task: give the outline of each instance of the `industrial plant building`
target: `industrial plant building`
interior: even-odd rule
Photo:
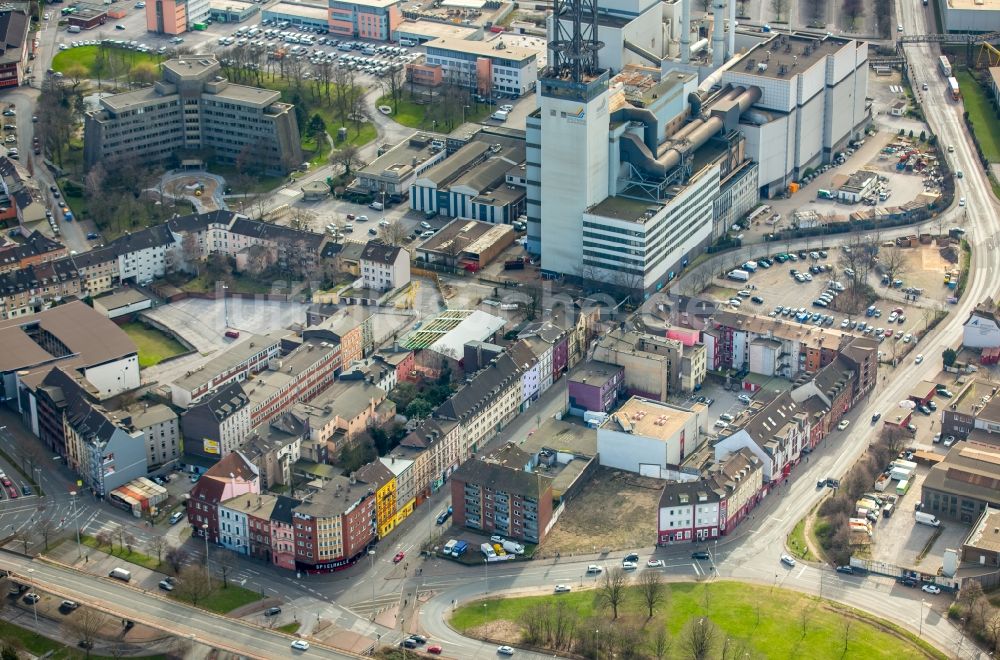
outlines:
[[[807,169],[828,161],[866,124],[867,44],[829,35],[736,29],[734,0],[713,0],[711,39],[692,40],[690,2],[657,3],[646,0],[575,0],[557,3],[549,48],[549,66],[538,75],[538,109],[527,118],[525,207],[528,221],[527,250],[541,255],[544,276],[603,281],[632,290],[659,290],[695,257],[758,204],[760,198],[783,194]],[[679,42],[676,61],[672,44]]]

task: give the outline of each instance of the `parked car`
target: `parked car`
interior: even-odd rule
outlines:
[[[702,560],[709,560],[710,556],[709,552],[705,551],[697,551],[691,554],[691,559]]]
[[[554,593],[566,593],[571,591],[571,587],[569,585],[561,584],[557,584],[554,589]]]
[[[647,562],[647,568],[657,568],[665,566],[665,562],[661,559],[649,559]]]
[[[935,585],[931,584],[926,584],[921,588],[924,592],[935,595],[941,593],[941,588]]]
[[[79,607],[79,603],[71,600],[64,600],[60,603],[59,610],[65,612],[71,612]]]
[[[850,424],[850,420],[843,420],[838,424],[837,428],[842,431],[846,429],[849,425]]]
[[[398,563],[402,561],[405,557],[405,553],[401,551],[400,550],[393,558],[393,563]]]
[[[497,653],[501,655],[510,656],[514,655],[514,649],[511,647],[506,645],[502,645],[497,648]]]
[[[780,562],[790,567],[794,567],[796,564],[796,560],[788,554],[782,554],[780,557]]]
[[[293,641],[290,645],[292,649],[305,651],[309,649],[309,643],[304,640],[299,639]]]
[[[836,566],[836,572],[840,573],[849,574],[855,573],[853,567],[846,565],[842,566]]]
[[[174,585],[166,580],[161,580],[158,584],[159,588],[166,591],[171,591],[174,589]]]

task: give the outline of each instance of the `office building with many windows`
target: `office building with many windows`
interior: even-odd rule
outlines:
[[[532,92],[536,88],[538,51],[518,46],[505,46],[501,38],[486,42],[443,37],[425,43],[426,57],[422,67],[427,68],[440,67],[440,81],[472,89],[485,96],[501,94],[516,97]]]
[[[401,0],[329,0],[328,27],[330,33],[342,37],[355,37],[388,42],[397,28],[404,21],[400,8]]]
[[[100,108],[86,114],[84,156],[88,168],[101,161],[104,165],[166,161],[174,159],[210,157],[222,162],[234,163],[239,158],[247,158],[267,171],[285,173],[301,164],[302,155],[294,106],[280,102],[280,92],[233,84],[221,75],[221,66],[213,56],[192,55],[163,63],[163,78],[151,87],[102,98]]]

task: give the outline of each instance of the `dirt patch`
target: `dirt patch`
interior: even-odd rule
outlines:
[[[564,555],[636,548],[654,545],[656,540],[656,511],[663,485],[662,481],[604,467],[598,469],[582,493],[571,501],[535,556],[554,556],[557,552]]]
[[[486,640],[508,640],[500,643],[509,643],[509,640],[520,640],[522,632],[522,627],[519,623],[507,620],[496,620],[470,629],[464,633],[468,637]]]
[[[942,260],[951,264],[957,264],[959,260],[959,254],[957,248],[952,245],[939,249],[939,254]]]

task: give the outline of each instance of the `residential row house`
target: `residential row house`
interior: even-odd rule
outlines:
[[[96,296],[128,283],[145,284],[176,270],[192,270],[189,260],[219,254],[236,259],[253,247],[262,247],[268,251],[270,262],[297,276],[308,277],[318,274],[323,249],[328,240],[325,235],[253,220],[229,211],[215,211],[174,218],[163,224],[128,233],[104,246],[76,255],[64,256],[65,249],[50,246],[36,255],[17,259],[18,267],[13,269],[14,256],[8,256],[0,265],[0,316],[7,318],[35,313],[56,299],[78,296]],[[0,176],[2,172],[4,158],[0,158]]]
[[[619,327],[595,339],[593,358],[603,362],[624,367],[624,387],[628,394],[665,402],[670,395],[692,390],[700,386],[707,374],[707,362],[704,357],[706,349],[704,344],[686,345],[679,340],[647,334]]]
[[[0,245],[0,274],[59,259],[67,256],[68,252],[65,246],[47,237],[35,229],[24,241],[19,243],[13,242],[6,245]]]

